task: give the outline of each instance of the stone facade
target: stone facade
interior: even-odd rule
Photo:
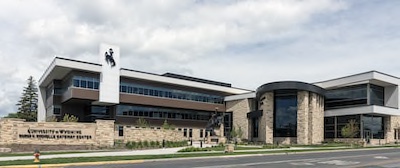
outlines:
[[[309,132],[312,132],[309,127],[309,119],[312,118],[308,116],[310,115],[309,108],[309,92],[307,91],[299,91],[297,95],[297,143],[300,144],[308,144],[309,142]]]
[[[315,93],[310,92],[309,95],[309,139],[308,144],[317,144],[321,143],[324,139],[324,98],[321,96]]]
[[[275,143],[286,144],[318,144],[322,142],[324,137],[324,102],[323,97],[315,93],[307,91],[298,91],[297,100],[297,137],[273,137],[274,115],[274,97],[273,92],[267,92],[260,97],[259,108],[263,113],[259,121],[259,134],[258,138],[252,140],[263,142],[269,144]]]
[[[384,125],[385,133],[385,142],[388,143],[393,143],[395,142],[394,131],[396,129],[400,129],[400,116],[386,116],[385,118],[384,116],[384,121],[385,127]]]
[[[297,124],[297,144],[318,144],[322,142],[324,137],[324,102],[323,97],[318,95],[318,94],[306,91],[298,91],[298,101]]]
[[[124,142],[133,141],[137,142],[140,141],[157,141],[162,142],[163,140],[168,141],[180,141],[187,140],[187,138],[183,136],[182,132],[175,130],[154,129],[146,128],[137,128],[128,126],[124,126],[124,136],[123,138]]]
[[[262,115],[259,121],[259,128],[258,141],[270,144],[274,143],[273,134],[274,118],[273,114],[274,110],[274,96],[273,92],[267,92],[261,96],[261,101],[258,103],[260,103],[259,110],[262,110]]]
[[[249,123],[247,117],[247,113],[251,111],[251,107],[252,99],[244,99],[240,100],[237,100],[226,102],[226,111],[233,111],[233,125],[236,129],[240,126],[243,131],[243,134],[241,138],[244,139],[250,139],[249,128]]]
[[[103,128],[97,128],[97,125],[93,123],[79,123],[45,122],[24,122],[24,120],[18,119],[0,119],[1,130],[1,134],[0,145],[22,144],[63,145],[85,145],[105,147],[110,145],[105,144],[103,141],[110,139],[113,139],[113,136],[105,134],[101,134],[96,135],[96,131]],[[98,121],[99,123],[103,123],[102,121]]]

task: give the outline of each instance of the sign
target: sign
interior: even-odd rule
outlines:
[[[49,139],[70,140],[91,140],[95,138],[94,135],[95,134],[93,129],[85,129],[55,128],[50,128],[52,129],[46,128],[42,128],[38,127],[40,128],[19,128],[18,131],[18,138],[21,139]]]

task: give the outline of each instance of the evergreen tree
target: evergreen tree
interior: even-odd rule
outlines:
[[[17,104],[18,108],[17,116],[22,119],[26,119],[26,121],[28,121],[32,122],[37,121],[37,108],[38,98],[36,82],[31,75],[27,81],[28,85],[28,86],[24,88],[22,95],[20,99]]]

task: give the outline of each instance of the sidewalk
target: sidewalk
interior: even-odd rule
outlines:
[[[112,152],[101,152],[85,153],[65,154],[59,154],[41,155],[40,158],[42,159],[59,158],[63,158],[84,157],[92,157],[113,156],[120,156],[141,155],[155,155],[172,154],[177,153],[177,152],[186,147],[180,147],[178,148],[167,148],[159,149],[139,150],[124,151]],[[31,160],[33,159],[33,155],[31,156],[18,156],[0,157],[0,161],[4,161],[23,160]]]

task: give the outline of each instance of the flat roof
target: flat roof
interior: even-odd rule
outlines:
[[[252,90],[243,89],[239,88],[231,87],[231,84],[198,78],[176,74],[168,73],[162,75],[153,73],[121,68],[120,71],[121,71],[120,76],[131,78],[135,78],[158,82],[162,83],[178,85],[189,87],[197,88],[222,92],[233,94],[241,94],[245,93],[252,92]],[[48,85],[52,80],[56,79],[60,79],[64,78],[67,74],[73,70],[77,70],[101,73],[101,64],[94,63],[82,61],[59,57],[55,57],[49,66],[45,71],[39,80],[39,86],[43,87]]]

